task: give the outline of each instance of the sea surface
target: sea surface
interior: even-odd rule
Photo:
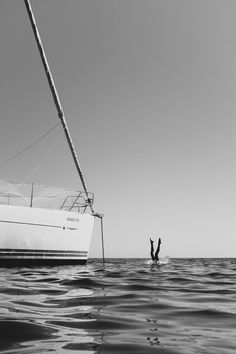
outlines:
[[[108,259],[104,266],[100,260],[90,260],[86,266],[70,266],[0,269],[0,353],[85,353],[128,353],[139,354],[151,353],[174,354],[225,354],[236,354],[236,259],[170,259],[168,264],[152,264],[146,259]]]

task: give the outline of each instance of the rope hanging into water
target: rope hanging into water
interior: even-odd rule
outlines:
[[[105,260],[104,245],[104,238],[103,223],[103,215],[100,217],[101,221],[101,230],[102,246],[102,253],[103,265],[105,264]]]
[[[0,167],[4,165],[13,160],[28,150],[34,146],[38,143],[53,131],[61,124],[59,123],[57,123],[57,124],[45,133],[32,143],[19,152],[13,155],[7,159],[3,161],[0,163]]]
[[[101,232],[102,248],[102,255],[103,265],[105,265],[105,259],[104,244],[104,236],[103,221],[104,214],[100,213],[93,213],[93,216],[99,218],[101,223],[100,224],[101,228]]]

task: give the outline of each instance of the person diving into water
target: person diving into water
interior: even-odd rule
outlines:
[[[158,243],[158,244],[155,254],[154,253],[154,248],[153,244],[154,242],[150,237],[151,248],[151,252],[150,252],[152,260],[153,261],[159,261],[159,259],[158,255],[160,251],[161,239],[162,238],[159,238]]]

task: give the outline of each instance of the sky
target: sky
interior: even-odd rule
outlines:
[[[95,210],[104,214],[105,257],[149,257],[149,237],[157,244],[158,237],[162,237],[161,256],[182,257],[235,257],[236,241],[236,138],[236,1],[230,0],[31,0],[38,27],[67,121],[89,191],[95,193]],[[0,162],[23,149],[56,124],[58,118],[35,42],[23,0],[0,0]],[[0,166],[0,179],[24,180],[30,177],[30,181],[60,187],[82,189],[81,184],[60,126],[40,144],[6,165]],[[100,221],[96,219],[89,257],[101,257]]]

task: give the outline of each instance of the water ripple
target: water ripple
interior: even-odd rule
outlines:
[[[236,298],[236,284],[235,280],[236,260],[232,259],[171,259],[168,264],[160,266],[152,265],[145,260],[129,259],[108,260],[104,267],[99,260],[92,260],[85,266],[79,266],[0,269],[0,353],[68,353],[72,351],[83,353],[125,353],[196,354],[233,354],[236,350],[235,330],[236,314],[235,302]]]

